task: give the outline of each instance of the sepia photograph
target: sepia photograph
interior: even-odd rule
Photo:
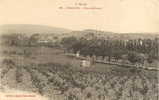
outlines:
[[[159,31],[159,0],[68,0],[0,0],[0,79],[0,100],[159,100]]]

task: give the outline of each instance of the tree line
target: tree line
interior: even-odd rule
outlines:
[[[89,38],[85,37],[77,38],[73,36],[69,37],[67,37],[62,39],[61,43],[68,53],[69,52],[74,52],[72,53],[80,52],[81,55],[86,56],[92,56],[94,55],[98,57],[99,56],[101,56],[104,60],[107,56],[109,62],[110,61],[114,58],[117,62],[119,59],[124,59],[124,58],[132,63],[143,63],[145,59],[146,60],[150,63],[154,62],[153,61],[158,59],[158,40],[157,38],[153,39],[133,39],[127,40],[117,39],[101,38],[93,37]]]

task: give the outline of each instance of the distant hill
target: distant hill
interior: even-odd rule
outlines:
[[[43,25],[39,25],[25,24],[7,24],[5,25],[1,25],[0,28],[0,32],[3,33],[19,33],[32,34],[37,33],[41,34],[44,33],[49,34],[56,33],[58,34],[63,33],[67,33],[71,32],[71,30],[62,28],[52,27]]]
[[[153,39],[157,37],[159,37],[159,33],[118,33],[106,31],[95,30],[93,29],[77,30],[72,30],[61,28],[54,27],[42,25],[23,24],[8,24],[4,25],[1,25],[0,28],[0,33],[20,33],[27,34],[29,35],[38,33],[39,34],[44,34],[40,36],[42,36],[46,35],[47,36],[54,35],[58,35],[60,38],[65,37],[73,36],[78,37],[87,37],[85,36],[89,37],[89,35],[93,33],[94,35],[95,33],[95,36],[104,38],[117,39],[134,39],[139,38],[143,39],[146,38]]]
[[[65,36],[72,36],[79,37],[88,36],[90,34],[94,34],[99,37],[105,37],[117,35],[116,33],[105,31],[96,30],[92,29],[85,29],[87,30],[73,31],[68,34],[65,34]]]
[[[130,39],[134,39],[138,38],[143,39],[153,39],[157,37],[159,37],[159,34],[157,33],[118,33],[106,31],[102,31],[90,29],[86,29],[86,30],[77,31],[73,31],[68,34],[65,34],[66,38],[68,36],[83,37],[84,35],[84,37],[88,36],[89,38],[89,33],[93,33],[96,37],[108,38],[113,39],[120,39],[124,40],[123,39],[125,40]]]
[[[143,39],[154,39],[158,37],[159,37],[159,34],[157,33],[122,33],[120,37],[122,39],[134,39],[138,38]]]

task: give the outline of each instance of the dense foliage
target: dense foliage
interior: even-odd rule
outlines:
[[[80,51],[80,55],[81,54],[85,56],[88,55],[93,56],[91,55],[102,56],[104,60],[105,57],[108,57],[108,61],[110,61],[112,58],[116,60],[123,59],[123,56],[126,55],[128,60],[132,63],[137,63],[135,62],[143,63],[143,60],[147,59],[150,64],[153,60],[159,59],[158,58],[158,42],[157,38],[155,39],[143,39],[125,40],[114,40],[107,38],[106,39],[104,38],[91,37],[87,38],[83,37],[78,39],[75,37],[66,37],[68,38],[63,38],[62,43],[65,48],[68,48],[66,49],[72,51],[75,53],[78,51]]]

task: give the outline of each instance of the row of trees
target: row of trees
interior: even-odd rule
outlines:
[[[62,46],[68,50],[66,51],[71,51],[74,53],[75,53],[79,51],[81,52],[79,53],[85,56],[90,55],[90,56],[94,55],[98,56],[102,56],[103,58],[108,57],[108,61],[111,61],[112,57],[113,58],[116,60],[123,59],[125,55],[126,57],[127,55],[127,60],[128,60],[133,63],[138,62],[143,62],[143,60],[141,60],[146,58],[151,64],[154,59],[158,59],[158,47],[157,38],[153,40],[149,39],[144,39],[126,40],[115,40],[107,38],[108,39],[93,37],[88,39],[88,38],[83,37],[78,39],[78,38],[71,36],[73,37],[67,37],[62,39],[61,44],[64,45]]]

